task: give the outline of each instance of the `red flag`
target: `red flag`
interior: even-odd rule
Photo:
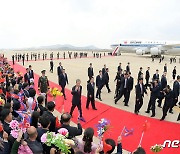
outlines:
[[[1,123],[0,125],[0,132],[4,131],[3,130],[3,127]]]
[[[150,127],[150,123],[148,121],[145,121],[144,125],[143,123],[143,130],[141,131],[146,132]]]

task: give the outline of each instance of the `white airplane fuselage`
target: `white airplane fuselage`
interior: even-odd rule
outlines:
[[[146,54],[157,55],[167,54],[172,55],[180,55],[180,42],[174,42],[156,41],[121,41],[120,44],[115,44],[111,45],[111,48],[114,49],[113,54],[118,53],[116,54],[125,53],[136,53],[138,55],[142,55]]]

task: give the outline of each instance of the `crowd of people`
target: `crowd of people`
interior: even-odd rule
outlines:
[[[67,129],[69,133],[67,138],[73,141],[69,145],[71,153],[89,153],[93,154],[100,153],[116,153],[121,154],[122,152],[121,136],[118,137],[117,142],[117,152],[113,152],[116,146],[116,142],[112,139],[109,138],[101,141],[98,145],[93,142],[94,130],[93,128],[88,128],[83,132],[80,121],[87,122],[83,116],[81,105],[81,98],[82,88],[80,79],[76,79],[76,85],[72,87],[72,105],[69,113],[62,113],[59,123],[58,118],[54,116],[53,112],[55,108],[55,102],[47,100],[47,95],[49,88],[49,82],[44,70],[41,71],[42,75],[38,80],[38,89],[34,89],[34,73],[30,64],[26,69],[26,73],[22,74],[19,72],[15,72],[8,62],[4,55],[1,55],[0,70],[0,113],[1,127],[2,125],[0,145],[0,153],[6,154],[7,153],[26,153],[26,152],[38,154],[45,153],[49,153],[53,154],[57,153],[61,153],[61,150],[54,146],[48,146],[41,142],[41,136],[48,131],[53,132],[58,132],[58,129],[63,128]],[[158,99],[158,106],[161,107],[163,98],[165,100],[163,110],[163,116],[160,120],[164,120],[168,112],[173,113],[173,108],[178,102],[180,78],[177,74],[174,74],[175,78],[172,90],[167,83],[166,75],[167,71],[167,63],[164,67],[164,72],[161,79],[157,69],[150,82],[150,67],[148,67],[144,78],[143,71],[142,73],[143,68],[140,68],[138,75],[137,85],[135,87],[136,97],[134,114],[138,114],[143,104],[144,93],[147,93],[147,89],[149,88],[151,92],[148,107],[146,113],[153,112],[151,117],[155,117],[155,103]],[[95,103],[95,97],[100,100],[102,100],[101,95],[101,91],[103,87],[107,88],[108,93],[112,93],[109,87],[109,70],[105,65],[96,77],[94,81],[94,73],[92,64],[91,62],[88,71],[89,80],[87,82],[87,96],[86,109],[89,109],[89,105],[91,102],[92,109],[97,110]],[[117,70],[117,74],[114,81],[116,81],[115,100],[115,105],[122,96],[124,96],[124,105],[128,107],[129,103],[130,94],[134,87],[134,79],[131,75],[130,64],[129,62],[124,70],[123,70],[120,62]],[[11,121],[15,119],[20,122],[24,119],[23,114],[30,116],[29,125],[25,134],[19,129],[17,138],[12,137],[12,129],[10,126]],[[64,99],[66,99],[65,88],[66,84],[68,84],[68,78],[63,67],[61,61],[57,69],[59,85],[61,86]],[[72,127],[70,123],[73,112],[76,107],[79,109],[79,115],[77,123],[77,127]],[[136,154],[145,153],[143,148],[139,147],[132,153]],[[108,151],[104,151],[104,146],[109,145],[111,149]],[[83,137],[77,139],[76,136],[83,135]],[[146,84],[142,84],[144,79],[146,80]],[[95,86],[97,90],[95,95]],[[180,121],[180,113],[178,119]]]

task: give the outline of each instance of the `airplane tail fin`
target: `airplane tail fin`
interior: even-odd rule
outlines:
[[[116,56],[115,55],[118,51],[119,48],[118,45],[112,53],[112,56]]]

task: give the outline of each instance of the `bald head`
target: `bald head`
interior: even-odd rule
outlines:
[[[28,136],[29,134],[29,139],[34,140],[37,138],[37,131],[35,127],[34,126],[30,126],[27,130]]]

